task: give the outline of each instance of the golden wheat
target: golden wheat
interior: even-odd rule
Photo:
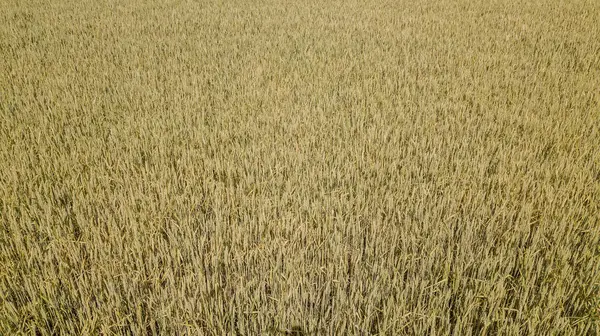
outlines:
[[[508,335],[593,334],[599,332],[600,265],[600,1],[507,0],[341,1],[56,0],[0,1],[0,334],[33,334],[326,335]]]

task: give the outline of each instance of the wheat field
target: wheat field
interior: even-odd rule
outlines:
[[[358,1],[193,0],[0,0],[0,335],[596,335],[600,330],[600,2],[593,0],[489,0]]]

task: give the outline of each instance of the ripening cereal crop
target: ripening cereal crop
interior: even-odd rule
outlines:
[[[600,2],[593,0],[474,1],[466,0],[375,1],[206,0],[0,0],[0,335],[594,335],[600,331]]]

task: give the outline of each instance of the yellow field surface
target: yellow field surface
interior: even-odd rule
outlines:
[[[127,0],[0,0],[0,335],[594,335],[600,331],[600,0],[530,0],[315,1],[261,0]]]

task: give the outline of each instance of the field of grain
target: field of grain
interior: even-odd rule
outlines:
[[[592,335],[600,331],[600,2],[593,0],[395,1],[151,0],[0,0],[0,334],[66,335]]]

